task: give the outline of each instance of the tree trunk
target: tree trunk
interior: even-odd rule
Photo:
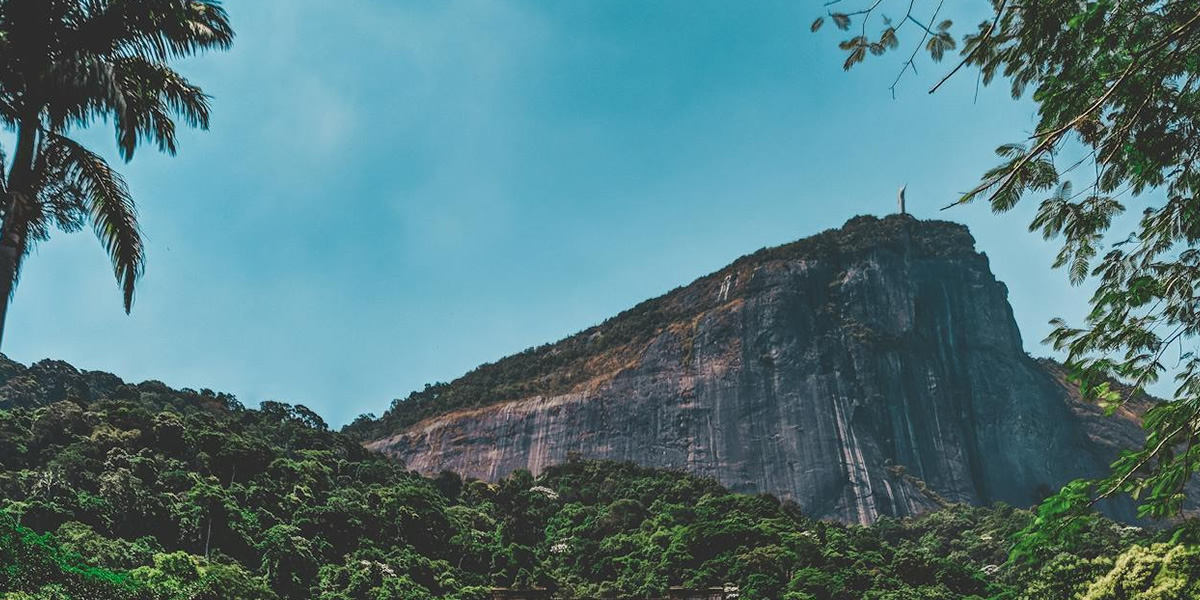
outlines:
[[[0,260],[0,347],[2,347],[3,338],[9,303],[13,289],[13,277],[15,277],[15,267],[12,266],[13,262],[9,257],[8,248],[0,248],[0,254],[4,255]]]
[[[0,348],[2,348],[7,313],[25,251],[28,212],[26,203],[34,201],[33,176],[39,119],[35,116],[24,118],[19,128],[17,144],[7,184],[7,196],[4,200],[3,222],[0,226]]]
[[[207,531],[206,535],[204,551],[204,555],[206,559],[209,557],[210,543],[211,541],[212,523],[213,518],[211,512],[210,512],[208,520]]]

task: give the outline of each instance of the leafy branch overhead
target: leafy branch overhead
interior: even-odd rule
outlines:
[[[1184,484],[1200,466],[1200,359],[1195,350],[1200,327],[1200,200],[1200,59],[1200,4],[1195,2],[1132,0],[1010,2],[992,0],[990,16],[962,34],[955,46],[950,20],[933,25],[942,3],[873,0],[860,9],[827,15],[842,32],[858,26],[858,34],[842,42],[847,68],[892,48],[900,26],[911,24],[923,33],[921,45],[935,62],[958,48],[959,62],[929,91],[933,92],[964,67],[974,69],[982,86],[1005,79],[1014,98],[1028,95],[1039,107],[1034,133],[996,150],[1001,162],[950,206],[985,200],[995,212],[1005,212],[1032,196],[1041,203],[1029,229],[1061,244],[1052,265],[1067,269],[1071,283],[1096,286],[1084,323],[1074,326],[1057,319],[1048,341],[1067,356],[1073,379],[1088,396],[1113,409],[1165,376],[1174,379],[1174,397],[1146,415],[1146,443],[1114,464],[1111,478],[1082,483],[1060,497],[1099,499],[1123,492],[1141,500],[1144,516],[1161,517],[1181,510]],[[897,27],[882,14],[886,8],[905,12]],[[911,58],[901,71],[917,70]],[[824,17],[813,23],[814,32],[825,22]]]
[[[934,61],[941,61],[947,52],[955,49],[957,44],[950,31],[954,23],[950,19],[935,22],[943,6],[940,2],[927,21],[923,21],[914,14],[915,2],[910,3],[904,15],[896,23],[889,17],[878,12],[883,2],[879,0],[864,9],[850,13],[830,11],[827,18],[841,31],[849,31],[856,18],[861,23],[861,33],[839,43],[839,48],[848,53],[842,67],[847,70],[864,61],[868,54],[879,56],[890,50],[897,50],[900,46],[898,31],[905,27],[916,27],[922,32],[918,48],[924,47]],[[878,17],[880,31],[876,35],[868,34],[868,27],[872,22],[872,17]],[[816,33],[823,27],[827,17],[818,17],[809,28]],[[914,54],[905,65],[905,69],[911,68],[915,70]]]

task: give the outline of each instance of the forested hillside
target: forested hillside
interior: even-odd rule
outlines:
[[[734,495],[707,479],[626,464],[575,460],[534,477],[522,471],[495,484],[463,480],[451,473],[424,479],[329,428],[309,410],[270,402],[255,411],[212,391],[173,390],[155,381],[131,386],[110,375],[77,371],[65,363],[43,362],[28,369],[6,360],[0,370],[0,596],[8,600],[79,598],[196,599],[354,599],[487,598],[492,585],[549,587],[565,597],[660,596],[669,585],[738,585],[744,598],[828,599],[1109,598],[1184,598],[1196,593],[1200,557],[1191,528],[1152,534],[1097,518],[1075,521],[1029,562],[1005,564],[1011,537],[1031,517],[1015,509],[952,507],[918,520],[883,519],[871,528],[816,522],[770,496]]]

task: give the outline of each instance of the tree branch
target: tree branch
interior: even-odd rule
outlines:
[[[980,40],[970,52],[946,75],[935,85],[929,90],[928,94],[933,94],[958,71],[970,61],[983,45],[984,41],[992,35],[998,25],[1007,6],[1007,0],[1004,0],[997,9],[995,18]]]

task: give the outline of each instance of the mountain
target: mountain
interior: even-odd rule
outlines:
[[[1056,363],[1032,359],[1024,351],[1003,283],[996,280],[964,225],[895,215],[884,218],[856,217],[841,228],[741,258],[729,266],[566,339],[485,365],[449,384],[438,384],[398,402],[379,420],[361,419],[347,428],[371,448],[403,460],[412,469],[429,474],[446,470],[493,481],[521,468],[538,473],[571,457],[625,460],[712,477],[736,492],[771,494],[797,502],[808,515],[854,523],[919,514],[948,503],[1031,505],[1071,479],[1101,475],[1120,447],[1141,442],[1138,416],[1147,406],[1143,400],[1110,420],[1077,400]],[[1133,517],[1130,503],[1111,503],[1105,510],[1120,519]]]

